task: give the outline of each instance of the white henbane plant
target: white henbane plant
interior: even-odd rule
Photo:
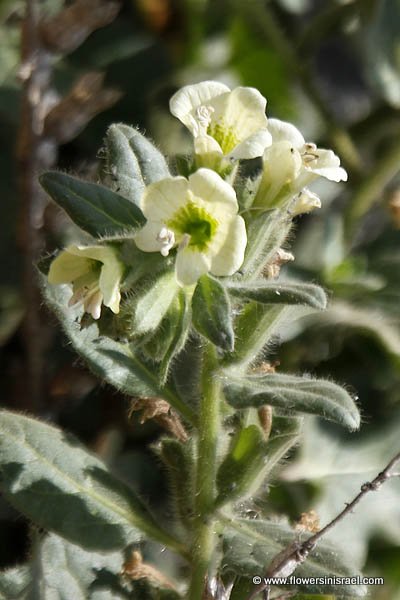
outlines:
[[[327,301],[323,289],[311,284],[278,279],[280,264],[292,256],[282,250],[294,216],[319,206],[320,200],[305,187],[319,176],[338,182],[347,178],[334,153],[306,142],[293,126],[265,117],[266,102],[256,89],[238,88],[232,91],[218,82],[205,82],[180,89],[171,100],[171,110],[193,134],[194,154],[191,173],[171,173],[162,154],[134,128],[113,124],[106,133],[101,184],[89,183],[55,171],[41,175],[43,188],[94,241],[85,246],[80,241],[60,252],[42,277],[45,300],[58,317],[73,348],[102,379],[136,400],[146,416],[168,416],[171,431],[160,439],[157,449],[170,479],[170,497],[165,500],[175,516],[164,523],[153,517],[149,508],[99,460],[56,428],[8,411],[1,412],[1,486],[7,499],[38,526],[52,533],[35,543],[33,563],[0,575],[0,589],[7,597],[28,598],[39,585],[43,597],[147,599],[168,598],[245,600],[254,596],[253,576],[262,576],[274,558],[300,536],[286,521],[272,521],[264,514],[250,521],[242,507],[257,511],[257,494],[266,494],[271,475],[299,438],[302,421],[314,414],[353,430],[359,427],[359,411],[348,392],[333,382],[277,372],[266,362],[266,351],[283,323],[305,309],[323,310]],[[331,545],[321,541],[306,560],[289,559],[297,575],[356,575],[350,561]],[[172,582],[140,556],[147,541],[155,541],[180,556],[181,576]],[[315,582],[300,587],[308,593],[358,597],[366,591],[359,585],[327,585]],[[127,547],[134,551],[121,574]],[[302,541],[310,534],[303,530]]]

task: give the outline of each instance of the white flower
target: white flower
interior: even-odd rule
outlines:
[[[340,165],[340,159],[332,150],[320,149],[313,143],[306,143],[303,136],[294,125],[275,119],[269,119],[269,130],[272,136],[272,140],[273,144],[278,142],[289,141],[294,150],[298,152],[301,158],[303,168],[302,171],[303,187],[316,177],[321,176],[335,182],[347,181],[347,173]]]
[[[232,91],[224,84],[212,81],[207,81],[192,85],[185,86],[173,95],[170,101],[170,111],[193,133],[195,144],[195,154],[200,155],[213,155],[221,158],[225,157],[229,159],[248,159],[261,156],[264,150],[271,142],[271,136],[267,128],[267,119],[265,114],[266,100],[256,89],[248,87],[237,87]]]
[[[124,265],[119,261],[117,253],[111,246],[81,246],[71,245],[58,255],[52,263],[48,275],[49,283],[54,284],[71,283],[73,288],[73,294],[69,302],[69,307],[83,301],[84,311],[90,313],[95,320],[100,317],[102,303],[117,314],[119,310],[120,298],[120,284],[124,271]]]
[[[200,276],[208,272],[218,276],[228,276],[237,271],[242,264],[247,240],[245,224],[242,218],[237,215],[238,207],[235,191],[216,173],[207,169],[200,169],[187,179],[181,176],[165,179],[154,183],[146,188],[142,202],[142,210],[148,221],[142,229],[135,237],[135,242],[140,249],[146,252],[160,251],[163,256],[167,256],[171,248],[178,247],[175,267],[177,282],[184,287],[196,283]]]
[[[306,143],[301,133],[291,124],[275,119],[270,119],[268,123],[269,130],[272,136],[272,145],[265,150],[263,157],[264,166],[262,180],[253,206],[266,206],[270,208],[277,206],[296,195],[304,193],[302,201],[309,200],[304,205],[307,210],[300,211],[301,201],[294,213],[307,212],[321,205],[318,197],[304,188],[319,176],[336,182],[347,181],[347,173],[340,165],[340,160],[331,150],[321,149],[312,143]]]

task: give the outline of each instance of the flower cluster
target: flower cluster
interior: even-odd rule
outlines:
[[[208,81],[181,88],[170,100],[170,112],[181,121],[192,134],[194,151],[192,173],[187,177],[177,174],[157,180],[146,187],[141,198],[140,208],[146,220],[144,226],[134,234],[132,244],[143,253],[158,253],[167,268],[174,268],[177,282],[183,289],[195,286],[200,277],[208,273],[218,277],[229,277],[239,270],[244,260],[247,243],[247,228],[253,216],[267,210],[284,210],[291,217],[308,212],[321,205],[320,198],[307,187],[319,176],[337,182],[347,180],[347,175],[333,151],[318,148],[315,144],[306,142],[301,133],[291,124],[265,117],[266,99],[254,88],[238,87],[232,91],[222,83]],[[118,314],[121,295],[120,290],[126,270],[134,269],[136,265],[124,265],[117,246],[105,242],[95,246],[70,246],[55,259],[50,268],[49,282],[53,284],[71,283],[74,291],[69,304],[83,303],[84,310],[97,320],[100,316],[102,303]],[[237,193],[240,176],[239,161],[262,158],[262,173],[251,204],[240,204]]]

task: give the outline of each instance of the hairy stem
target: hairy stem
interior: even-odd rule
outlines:
[[[195,502],[195,531],[192,549],[192,577],[188,593],[188,600],[202,600],[208,571],[214,550],[213,510],[215,498],[215,488],[217,461],[217,451],[219,428],[220,383],[216,375],[216,367],[217,363],[215,348],[209,343],[205,349],[202,376],[202,398],[200,410],[197,457],[196,491]]]

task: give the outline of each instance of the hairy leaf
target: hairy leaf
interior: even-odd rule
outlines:
[[[318,309],[325,309],[327,300],[325,293],[321,287],[315,285],[298,282],[288,282],[264,281],[266,280],[247,284],[233,283],[228,285],[228,290],[230,294],[236,297],[252,300],[264,304],[303,304]]]
[[[192,298],[193,320],[193,324],[197,331],[217,346],[228,351],[232,351],[234,344],[234,336],[232,324],[231,309],[229,298],[223,286],[214,278],[204,274],[199,280]]]
[[[179,289],[175,276],[173,272],[168,272],[162,274],[142,296],[138,300],[135,312],[135,329],[139,334],[154,330],[157,328],[170,307]]]
[[[140,207],[141,199],[145,186],[151,183],[170,176],[169,169],[163,156],[152,143],[148,140],[136,129],[123,124],[113,124],[108,129],[105,140],[106,170],[104,180],[114,189]]]
[[[44,291],[47,302],[57,315],[73,347],[87,362],[94,373],[118,389],[132,396],[159,396],[165,399],[189,421],[193,421],[194,417],[192,411],[169,386],[161,387],[153,366],[146,364],[142,356],[127,344],[123,344],[99,335],[98,325],[94,322],[83,329],[76,320],[79,315],[79,309],[73,309],[67,306],[68,290],[65,286],[50,286],[44,283]]]
[[[377,476],[396,453],[400,451],[399,429],[400,421],[398,416],[384,427],[371,429],[369,434],[358,439],[344,440],[339,441],[336,435],[323,429],[321,425],[312,418],[306,421],[297,460],[288,465],[283,474],[283,479],[293,482],[307,480],[313,482],[319,489],[318,497],[313,507],[318,513],[323,524],[328,522],[359,492],[361,485]],[[386,483],[377,493],[368,493],[354,511],[339,523],[335,527],[329,535],[332,540],[343,545],[352,557],[352,563],[359,568],[365,563],[369,547],[369,540],[377,535],[398,547],[400,543],[400,481],[398,477]]]
[[[41,175],[40,182],[45,190],[52,198],[70,217],[80,228],[97,238],[106,236],[111,237],[118,236],[141,227],[145,223],[145,219],[139,208],[122,196],[103,186],[83,181],[63,173],[49,171]]]
[[[245,370],[248,365],[255,360],[258,355],[277,333],[282,324],[287,318],[289,308],[284,305],[265,305],[255,302],[250,302],[244,307],[236,318],[234,323],[235,339],[235,348],[233,352],[225,357],[225,363],[238,365],[239,368]]]
[[[236,376],[231,372],[226,372],[226,378],[224,384],[224,392],[228,402],[236,408],[257,407],[267,404],[277,407],[289,414],[298,413],[308,413],[318,415],[326,419],[335,421],[351,430],[358,429],[360,422],[360,416],[356,405],[345,389],[332,382],[328,381],[277,373],[272,373],[265,375]]]
[[[283,245],[293,223],[283,211],[268,211],[261,214],[252,220],[248,227],[247,243],[244,261],[240,270],[245,279],[253,279],[261,274],[266,264],[270,263],[273,259],[278,249]]]
[[[0,411],[0,459],[1,487],[6,498],[17,508],[40,526],[56,532],[88,549],[108,550],[122,547],[128,543],[138,541],[144,533],[156,539],[161,536],[159,528],[144,506],[131,489],[114,477],[100,460],[91,454],[72,437],[56,428],[27,417],[6,411]]]
[[[35,545],[30,565],[31,575],[31,584],[28,596],[28,600],[125,600],[129,597],[127,588],[122,587],[122,581],[119,576],[124,560],[123,552],[101,553],[89,552],[77,545],[72,544],[54,534],[50,534]]]
[[[250,578],[256,575],[262,576],[271,562],[283,549],[296,540],[296,532],[286,524],[266,521],[259,519],[248,520],[237,519],[230,529],[228,527],[224,535],[224,553],[223,560],[226,570],[231,571],[240,576]],[[294,573],[295,577],[355,576],[359,574],[353,566],[349,557],[345,557],[341,551],[325,541],[321,541],[303,564],[298,566]],[[364,597],[367,592],[366,586],[348,585],[333,585],[318,583],[296,586],[301,590],[313,593],[333,593],[345,597]]]
[[[266,448],[265,440],[261,429],[255,425],[249,425],[238,432],[233,441],[229,452],[221,464],[217,474],[217,485],[218,495],[216,500],[217,506],[227,501],[231,501],[243,495],[262,469]]]

